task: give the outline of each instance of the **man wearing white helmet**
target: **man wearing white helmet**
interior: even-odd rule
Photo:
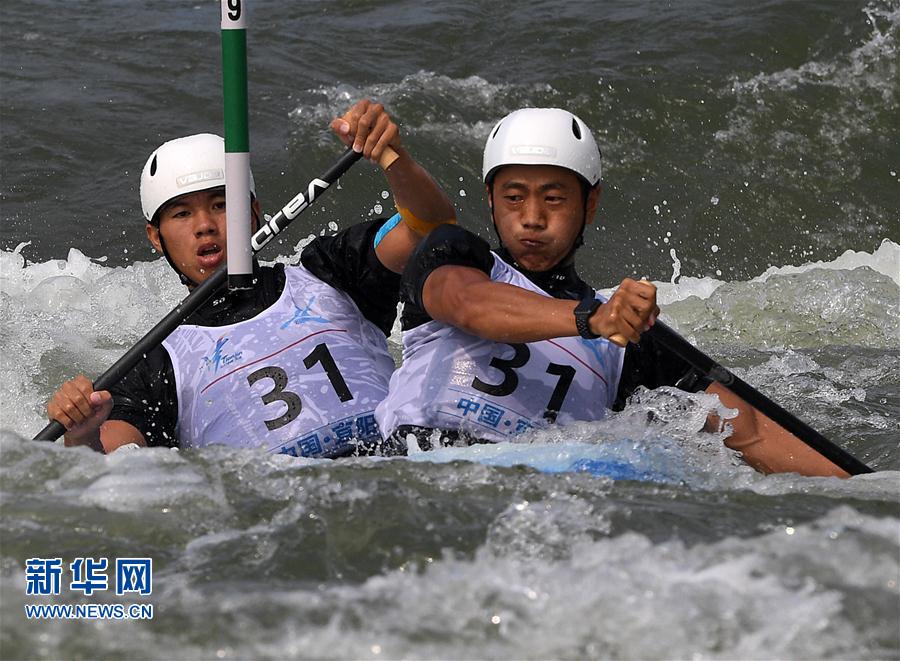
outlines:
[[[742,409],[728,445],[742,450],[750,463],[765,471],[782,469],[779,452],[764,448],[758,428],[766,427],[766,436],[776,433],[755,411],[726,390],[695,373],[691,366],[656,344],[651,334],[644,335],[659,314],[655,285],[625,278],[607,302],[578,276],[574,261],[586,224],[592,222],[600,193],[600,153],[587,125],[566,110],[529,108],[514,112],[498,122],[489,135],[484,152],[483,177],[500,246],[493,252],[484,240],[456,226],[439,227],[417,247],[406,268],[402,283],[404,364],[392,375],[389,394],[376,410],[387,453],[404,453],[410,433],[422,449],[456,442],[497,442],[546,424],[601,419],[608,408],[620,410],[637,386],[675,385],[690,392],[707,388],[719,394],[726,405]],[[791,448],[809,457],[812,474],[833,474],[834,465],[814,466],[818,455],[794,438]]]
[[[225,292],[200,309],[153,350],[109,392],[94,392],[89,380],[82,375],[64,384],[48,404],[48,416],[66,426],[66,445],[84,444],[108,452],[124,444],[196,447],[213,444],[260,448],[298,456],[340,456],[380,439],[373,408],[384,397],[394,365],[385,344],[396,314],[400,273],[410,253],[423,235],[442,222],[453,222],[453,208],[443,191],[401,146],[398,128],[380,105],[364,99],[331,124],[342,141],[376,163],[389,145],[399,156],[385,173],[400,212],[388,221],[375,220],[352,226],[331,237],[318,237],[302,251],[301,265],[266,267],[254,262],[255,287],[248,292]],[[166,142],[149,156],[141,176],[141,198],[147,236],[190,289],[207,279],[225,262],[226,246],[223,139],[212,134],[200,134]],[[260,208],[251,177],[253,226],[259,224]]]

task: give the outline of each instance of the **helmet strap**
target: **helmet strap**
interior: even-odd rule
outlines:
[[[199,285],[198,284],[186,276],[177,266],[172,259],[166,247],[164,239],[160,230],[159,235],[159,240],[162,253],[168,263],[178,276],[182,284],[191,289]]]

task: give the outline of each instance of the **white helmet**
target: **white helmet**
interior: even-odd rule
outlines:
[[[163,144],[150,155],[143,169],[140,184],[140,194],[143,213],[147,222],[151,222],[158,210],[167,202],[182,195],[225,185],[225,151],[224,140],[220,136],[204,133],[171,140]],[[250,177],[250,192],[255,196],[255,186],[251,172]]]
[[[587,181],[590,186],[597,185],[601,176],[601,155],[589,128],[578,117],[566,110],[555,108],[526,108],[512,112],[497,123],[490,134],[485,147],[483,165],[483,179],[486,184],[497,168],[507,165],[553,165],[571,170]]]

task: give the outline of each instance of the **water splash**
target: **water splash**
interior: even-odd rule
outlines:
[[[681,261],[677,258],[675,249],[671,247],[670,253],[673,263],[673,273],[669,283],[676,285],[681,273]]]

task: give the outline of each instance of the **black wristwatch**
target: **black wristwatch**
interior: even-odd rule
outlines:
[[[601,335],[596,334],[591,331],[589,320],[594,313],[602,304],[600,300],[593,297],[593,295],[581,300],[574,310],[576,326],[580,336],[586,339],[599,339]]]

